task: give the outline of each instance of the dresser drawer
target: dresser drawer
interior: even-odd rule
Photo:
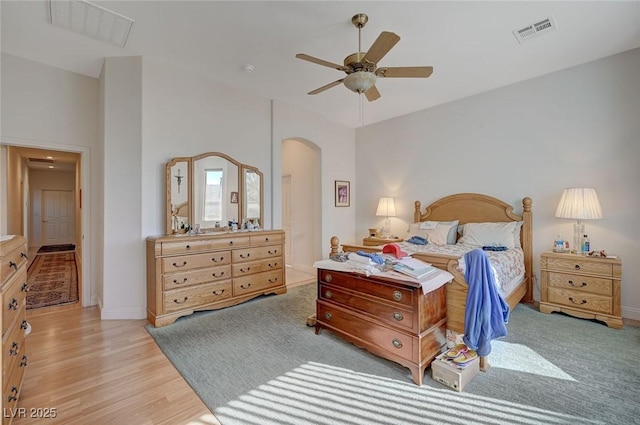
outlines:
[[[276,243],[284,243],[284,232],[268,234],[250,234],[250,241],[251,245],[271,244]]]
[[[601,278],[588,276],[583,276],[571,274],[549,272],[549,283],[550,287],[564,288],[581,292],[586,292],[606,296],[612,296],[613,287],[613,283],[612,279]]]
[[[343,288],[358,292],[362,292],[371,296],[380,298],[385,301],[398,303],[408,306],[412,306],[415,304],[412,291],[408,289],[385,284],[380,282],[367,281],[365,276],[344,273],[326,270],[320,270],[320,281],[328,283],[334,286]]]
[[[221,251],[209,253],[197,254],[179,256],[162,258],[162,272],[165,273],[182,272],[195,269],[207,267],[226,265],[231,263],[231,251]]]
[[[253,261],[261,259],[268,258],[279,257],[283,255],[283,246],[281,244],[273,245],[253,248],[239,249],[233,250],[233,263],[237,263],[249,261]]]
[[[20,323],[16,323],[16,324],[3,339],[2,350],[3,350],[2,357],[2,375],[5,379],[15,367],[17,367],[19,360],[25,353],[25,331],[20,327]]]
[[[401,306],[378,302],[371,298],[366,298],[355,293],[343,290],[337,287],[320,283],[319,286],[319,299],[328,302],[337,304],[356,311],[387,323],[393,327],[397,327],[409,330],[418,330],[418,325],[414,312]]]
[[[594,260],[590,261],[585,258],[587,257],[578,256],[575,260],[568,258],[561,258],[549,257],[546,259],[547,265],[547,269],[551,269],[557,271],[563,271],[571,273],[578,273],[595,274],[605,276],[613,276],[613,265],[607,262]]]
[[[550,287],[548,290],[549,296],[548,294],[549,302],[551,303],[563,305],[590,312],[598,312],[606,314],[612,314],[613,301],[611,297],[602,296],[579,291]]]
[[[237,247],[248,246],[250,240],[249,236],[236,236],[230,235],[230,237],[205,239],[193,239],[181,241],[162,242],[161,251],[161,255],[184,254],[202,251],[209,251],[223,249],[227,249]]]
[[[4,392],[2,393],[3,399],[2,407],[4,412],[3,417],[3,425],[11,423],[12,419],[10,412],[16,412],[18,399],[22,384],[26,363],[26,358],[21,357],[20,364],[13,369],[6,378],[6,384],[4,387]]]
[[[240,263],[232,265],[233,277],[239,277],[261,272],[278,270],[284,267],[283,257],[274,257],[257,261]]]
[[[13,249],[10,251],[2,252],[0,259],[0,281],[4,282],[10,277],[16,273],[22,266],[26,264],[28,258],[25,251],[24,246],[20,246],[17,248]]]
[[[164,313],[170,313],[187,309],[193,309],[228,298],[232,297],[232,289],[231,280],[210,284],[193,286],[191,287],[165,292],[163,293]]]
[[[202,269],[191,271],[166,275],[163,278],[163,290],[171,290],[199,284],[214,282],[231,278],[231,268],[230,264],[225,266]]]
[[[393,354],[410,361],[416,362],[418,358],[413,358],[414,349],[413,344],[413,338],[409,335],[403,333],[364,319],[358,316],[334,307],[330,304],[319,301],[317,303],[317,320],[327,327],[332,328],[356,338],[364,341]]]
[[[26,272],[23,267],[18,274],[14,275],[4,287],[4,293],[2,296],[2,335],[4,336],[7,331],[17,317],[24,315],[26,301],[25,300],[27,287],[26,282]]]
[[[280,270],[258,273],[233,279],[233,296],[239,296],[253,292],[264,290],[271,287],[280,286],[284,285],[283,272],[281,268]]]

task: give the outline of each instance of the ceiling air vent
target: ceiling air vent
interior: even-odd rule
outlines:
[[[512,31],[519,43],[525,41],[535,37],[543,33],[547,33],[556,29],[556,25],[552,17],[550,17],[540,21],[522,28]]]
[[[34,158],[30,157],[28,158],[29,162],[45,163],[49,163],[52,164],[56,162],[52,159],[42,158]]]

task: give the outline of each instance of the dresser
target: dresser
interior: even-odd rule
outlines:
[[[318,269],[318,279],[315,328],[317,333],[326,328],[346,340],[379,356],[398,363],[410,369],[414,382],[422,386],[425,369],[438,354],[446,343],[446,291],[444,286],[424,295],[420,283],[346,272]]]
[[[241,303],[264,294],[281,294],[286,292],[285,280],[284,255],[285,233],[281,230],[264,230],[266,231],[224,232],[190,236],[178,235],[170,235],[147,238],[147,318],[156,327],[172,324],[179,317],[191,314],[195,311],[218,309]]]
[[[580,318],[600,320],[610,327],[620,329],[623,325],[621,314],[621,295],[620,290],[622,271],[622,261],[618,258],[605,258],[585,256],[567,253],[557,253],[549,251],[541,254],[541,292],[540,312],[547,313],[558,311]]]
[[[20,393],[25,369],[27,365],[27,358],[25,340],[25,331],[28,326],[26,319],[27,265],[28,261],[27,254],[26,239],[22,236],[2,236],[0,243],[0,276],[2,283],[0,294],[2,313],[0,320],[2,324],[2,350],[0,354],[2,365],[2,382],[1,393],[3,417],[3,425],[11,424],[13,416],[9,413],[16,411],[18,398]]]

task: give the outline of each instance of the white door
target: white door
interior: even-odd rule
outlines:
[[[42,190],[42,230],[43,234],[42,245],[75,244],[75,224],[74,226],[75,218],[74,197],[72,191]]]
[[[285,262],[290,265],[295,264],[293,260],[292,237],[292,230],[293,226],[291,208],[291,175],[282,175],[282,225],[286,235],[285,244]]]

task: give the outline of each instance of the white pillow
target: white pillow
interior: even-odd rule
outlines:
[[[503,246],[509,249],[515,248],[514,236],[515,230],[518,225],[518,222],[499,222],[497,223],[468,223],[464,225],[463,231],[463,235],[458,242],[462,244],[478,247],[489,246]]]
[[[426,239],[429,244],[440,245],[444,245],[448,243],[448,237],[452,230],[455,238],[456,231],[452,225],[441,222],[420,222],[418,223],[412,223],[409,227],[408,233],[405,240],[407,240],[413,236],[418,236]]]
[[[514,235],[514,247],[517,248],[522,248],[521,243],[521,229],[523,225],[523,221],[517,221],[516,226],[515,225],[513,237]],[[465,225],[461,225],[457,226],[457,232],[461,237],[463,234]]]

